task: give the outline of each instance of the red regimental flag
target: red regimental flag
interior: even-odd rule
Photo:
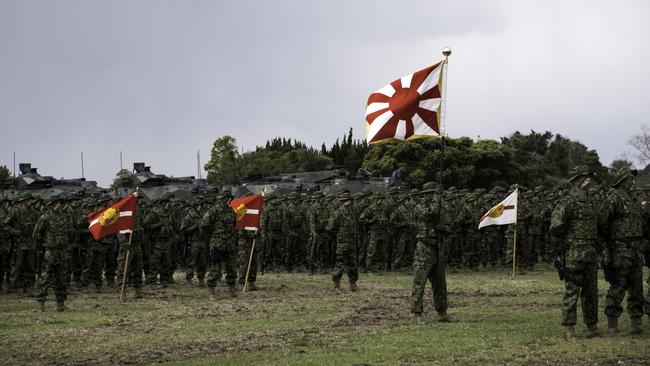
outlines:
[[[230,202],[230,206],[234,211],[237,219],[235,228],[254,231],[259,229],[263,205],[263,196],[258,194],[235,199]]]
[[[89,231],[97,242],[107,236],[118,233],[129,233],[134,229],[135,221],[135,215],[137,207],[137,199],[135,194],[130,194],[107,208],[88,214],[87,218],[89,225]]]
[[[441,61],[431,66],[396,80],[371,94],[368,99],[366,113],[366,130],[368,143],[375,143],[392,139],[402,140],[431,135],[441,135],[440,119],[442,72],[444,61]]]

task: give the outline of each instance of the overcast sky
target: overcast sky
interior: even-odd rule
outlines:
[[[0,0],[0,164],[13,168],[13,151],[19,162],[31,162],[44,175],[70,178],[81,177],[80,153],[84,152],[86,177],[107,186],[119,168],[119,154],[122,150],[124,166],[130,169],[133,161],[145,161],[155,172],[177,176],[196,175],[196,152],[200,149],[203,164],[216,137],[231,134],[246,151],[276,136],[293,137],[314,146],[329,145],[353,126],[356,138],[365,138],[364,111],[368,95],[389,82],[441,60],[441,48],[452,47],[448,77],[447,132],[450,137],[497,138],[518,130],[552,131],[576,139],[597,150],[606,165],[629,149],[627,142],[643,122],[650,125],[650,1],[379,1],[330,0],[186,1]]]

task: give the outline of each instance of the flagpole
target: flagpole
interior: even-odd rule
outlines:
[[[513,278],[516,274],[516,254],[517,234],[517,217],[515,217],[514,231],[513,240],[513,258],[512,263],[513,261],[512,274]],[[519,194],[518,189],[518,184],[515,189],[517,193],[517,207],[518,205],[519,207],[518,194]],[[517,216],[518,215],[518,206],[516,210],[515,212]]]
[[[120,294],[120,300],[125,303],[124,291],[125,293],[126,282],[128,267],[130,251],[132,240],[132,236],[133,232],[132,229],[129,235],[129,239],[127,249],[123,276],[121,289]]]
[[[249,258],[247,270],[246,272],[244,285],[242,289],[242,293],[246,292],[247,287],[248,283],[248,278],[250,271],[253,257],[254,253],[256,240],[257,230],[255,232],[256,235],[253,239],[253,241]]]
[[[445,139],[445,131],[443,127],[446,117],[446,83],[448,59],[452,52],[449,47],[445,47],[442,51],[445,58],[442,71],[442,78],[441,105],[440,109],[441,113],[440,118],[439,130],[441,138],[441,143],[440,171],[439,184],[440,188],[440,192],[438,200],[438,212],[441,216],[442,208],[442,204],[444,189],[443,172],[444,174],[444,161]],[[438,246],[438,264],[440,268],[442,262],[441,243]]]

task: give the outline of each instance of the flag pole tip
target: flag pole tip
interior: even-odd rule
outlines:
[[[445,47],[444,49],[443,47],[442,54],[446,57],[447,57],[451,55],[452,51],[450,47]]]

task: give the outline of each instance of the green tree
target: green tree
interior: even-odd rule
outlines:
[[[241,177],[241,172],[240,155],[237,148],[236,139],[229,135],[225,135],[215,140],[212,146],[210,160],[203,166],[207,173],[207,182],[216,187],[222,187],[228,184],[233,184],[239,181]]]
[[[7,186],[7,179],[11,176],[11,172],[6,166],[2,165],[1,167],[0,165],[0,188],[3,188]]]
[[[123,178],[128,178],[132,176],[132,172],[127,169],[120,169],[116,174],[116,176],[113,181],[110,187],[110,188],[114,189],[120,186]]]

